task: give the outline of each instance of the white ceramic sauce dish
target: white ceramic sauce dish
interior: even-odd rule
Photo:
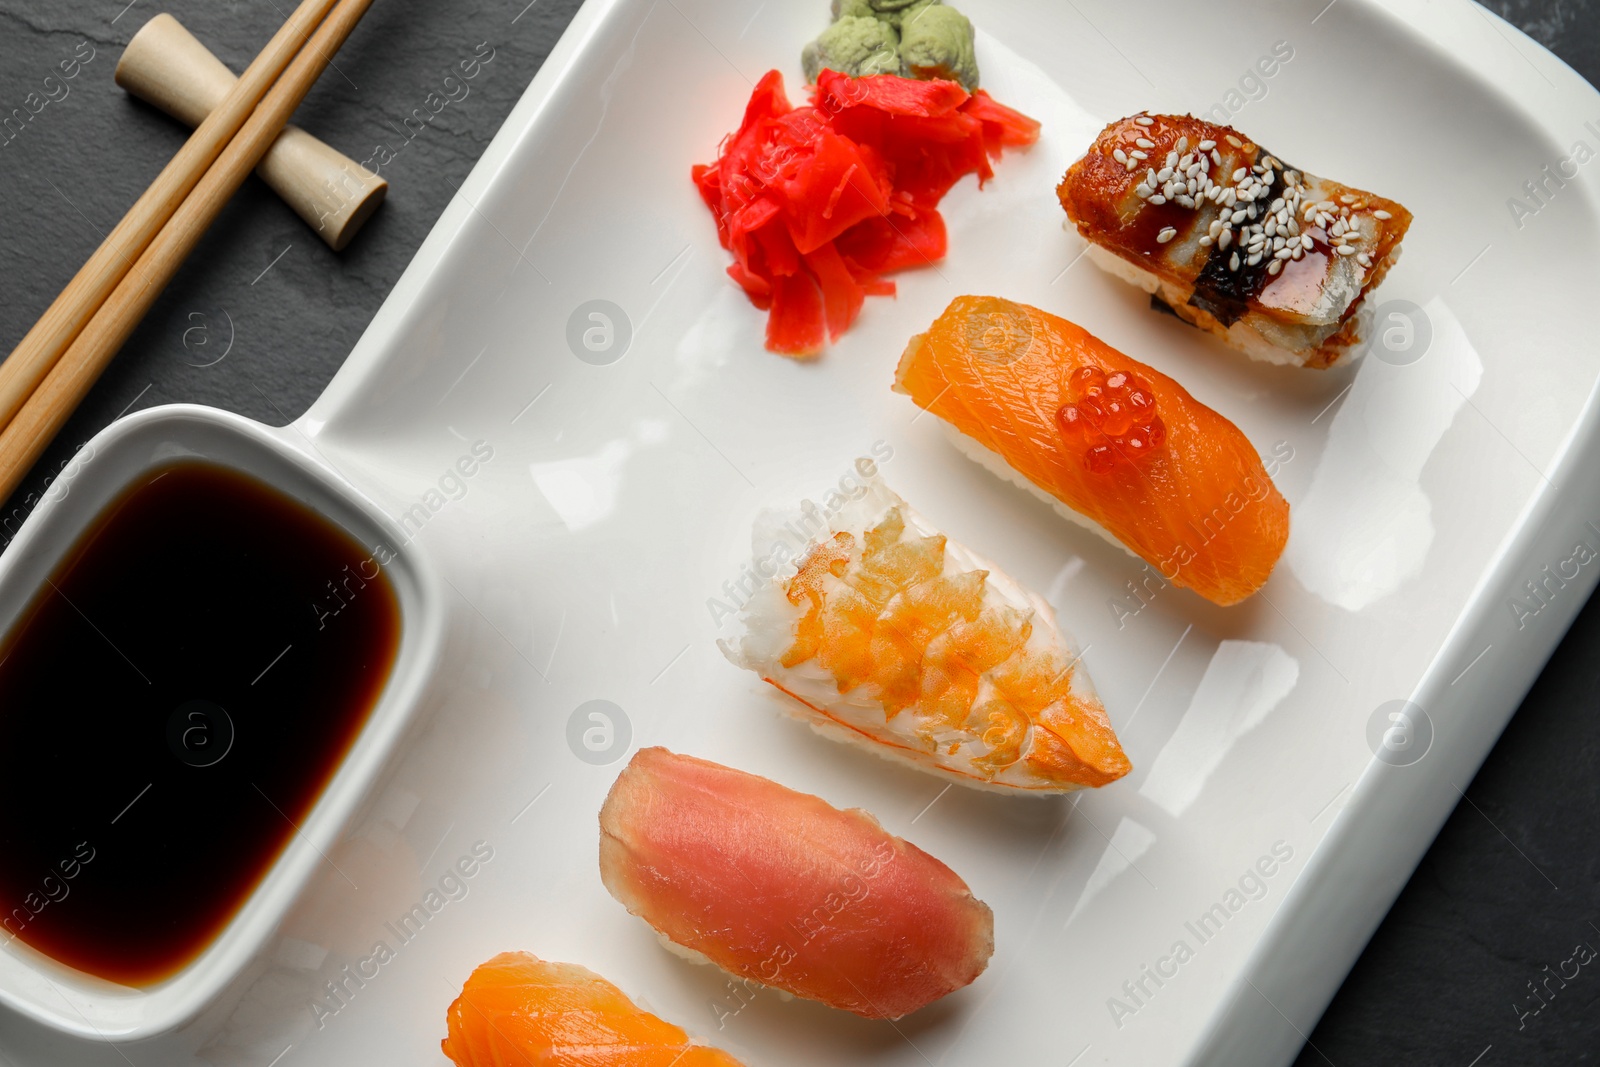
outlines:
[[[14,938],[0,948],[0,1005],[61,1033],[91,1040],[134,1041],[169,1033],[195,1017],[244,970],[266,943],[366,797],[412,721],[439,660],[444,629],[436,575],[422,553],[405,547],[384,567],[399,604],[399,639],[394,663],[378,697],[349,750],[279,856],[214,941],[176,975],[151,987],[137,988],[111,983],[67,966]],[[245,474],[295,499],[363,545],[405,545],[406,539],[390,519],[299,444],[295,431],[272,429],[241,417],[201,406],[177,405],[147,410],[115,423],[93,438],[53,483],[0,562],[0,630],[8,634],[46,581],[109,504],[147,472],[175,461],[198,460]]]

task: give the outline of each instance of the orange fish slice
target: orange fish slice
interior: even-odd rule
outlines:
[[[474,970],[448,1012],[448,1036],[441,1042],[444,1053],[459,1067],[724,1067],[743,1067],[737,1060],[715,1048],[692,1043],[685,1031],[637,1007],[617,987],[582,966],[544,961],[524,952],[499,954]]]
[[[913,338],[900,359],[895,388],[947,422],[958,448],[994,473],[1035,492],[1066,517],[1105,534],[1150,564],[1163,578],[1224,606],[1242,601],[1266,583],[1289,535],[1289,509],[1245,435],[1224,417],[1197,401],[1176,381],[1110,347],[1075,324],[1028,306],[993,297],[963,296],[954,300],[927,332]]]

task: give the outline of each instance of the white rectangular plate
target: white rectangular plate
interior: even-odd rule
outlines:
[[[762,351],[763,318],[722,275],[727,258],[688,177],[737,123],[753,80],[777,66],[800,97],[799,48],[826,23],[826,1],[589,0],[322,400],[298,424],[308,448],[406,521],[456,592],[445,676],[420,736],[253,975],[171,1047],[169,1061],[440,1064],[445,1008],[474,964],[506,949],[590,966],[655,1011],[754,1064],[1287,1064],[1595,581],[1600,502],[1583,465],[1596,459],[1592,319],[1600,168],[1572,159],[1576,140],[1600,149],[1600,97],[1561,63],[1465,0],[1207,4],[967,0],[987,89],[1045,124],[1037,147],[1005,156],[987,189],[967,178],[945,200],[951,252],[937,268],[900,274],[898,299],[871,298],[858,325],[814,366]],[[1075,637],[1136,768],[1126,780],[1072,799],[1015,799],[971,792],[823,741],[779,713],[777,695],[721,658],[713,606],[749,559],[749,522],[762,505],[824,496],[876,443],[885,479],[931,519],[1047,597]],[[672,957],[602,889],[596,865],[597,808],[628,751],[651,743],[725,762],[866,810],[952,866],[995,911],[997,952],[976,984],[897,1024],[874,1023],[765,992],[744,1005],[716,972]],[[1181,381],[1277,459],[1294,526],[1287,554],[1263,594],[1227,610],[1175,589],[1135,597],[1143,566],[964,460],[889,382],[903,343],[963,292],[1003,294],[1065,316]],[[1419,353],[1322,374],[1255,364],[1148,307],[1143,295],[1079,262],[1052,187],[1105,121],[1138,110],[1205,112],[1216,106],[1289,161],[1402,201],[1418,216],[1382,297],[1422,308]],[[567,343],[569,320],[591,299],[617,304],[632,327],[626,355],[606,367],[579,361]],[[1426,755],[1405,767],[1375,759],[1372,735],[1386,702],[1411,699],[1432,723]],[[568,740],[571,716],[591,699],[619,707],[609,765]],[[1266,78],[1255,66],[1282,41],[1293,54]]]

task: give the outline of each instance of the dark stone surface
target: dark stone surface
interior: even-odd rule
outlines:
[[[398,139],[393,126],[483,41],[495,50],[465,99],[449,105],[383,169],[392,186],[388,201],[347,251],[335,256],[256,179],[242,190],[0,518],[0,541],[6,541],[48,479],[88,437],[127,409],[174,401],[208,403],[279,425],[300,414],[325,386],[577,8],[574,0],[469,0],[385,0],[373,9],[298,113],[296,121],[359,160]],[[1600,948],[1600,836],[1595,769],[1600,762],[1600,607],[1592,603],[1580,617],[1359,962],[1297,1062],[1300,1066],[1365,1064],[1524,1065],[1594,1063],[1600,1056],[1600,966],[1586,966],[1540,1010],[1527,985],[1568,961],[1581,941]],[[0,272],[7,298],[0,305],[0,352],[9,350],[179,145],[185,133],[166,117],[124,96],[109,77],[123,43],[159,6],[148,0],[122,8],[122,1],[0,0],[0,117],[18,107],[85,40],[96,52],[61,100],[47,104],[0,153]],[[1600,78],[1600,12],[1587,0],[1492,0],[1489,4],[1591,79]],[[276,27],[289,4],[173,0],[167,8],[238,71]]]

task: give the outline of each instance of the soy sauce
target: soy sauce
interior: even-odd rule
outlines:
[[[300,503],[244,474],[188,460],[152,472],[106,508],[0,645],[0,944],[15,938],[66,965],[117,983],[146,987],[170,977],[196,958],[228,923],[296,834],[369,716],[393,665],[401,630],[394,587],[367,549]]]

